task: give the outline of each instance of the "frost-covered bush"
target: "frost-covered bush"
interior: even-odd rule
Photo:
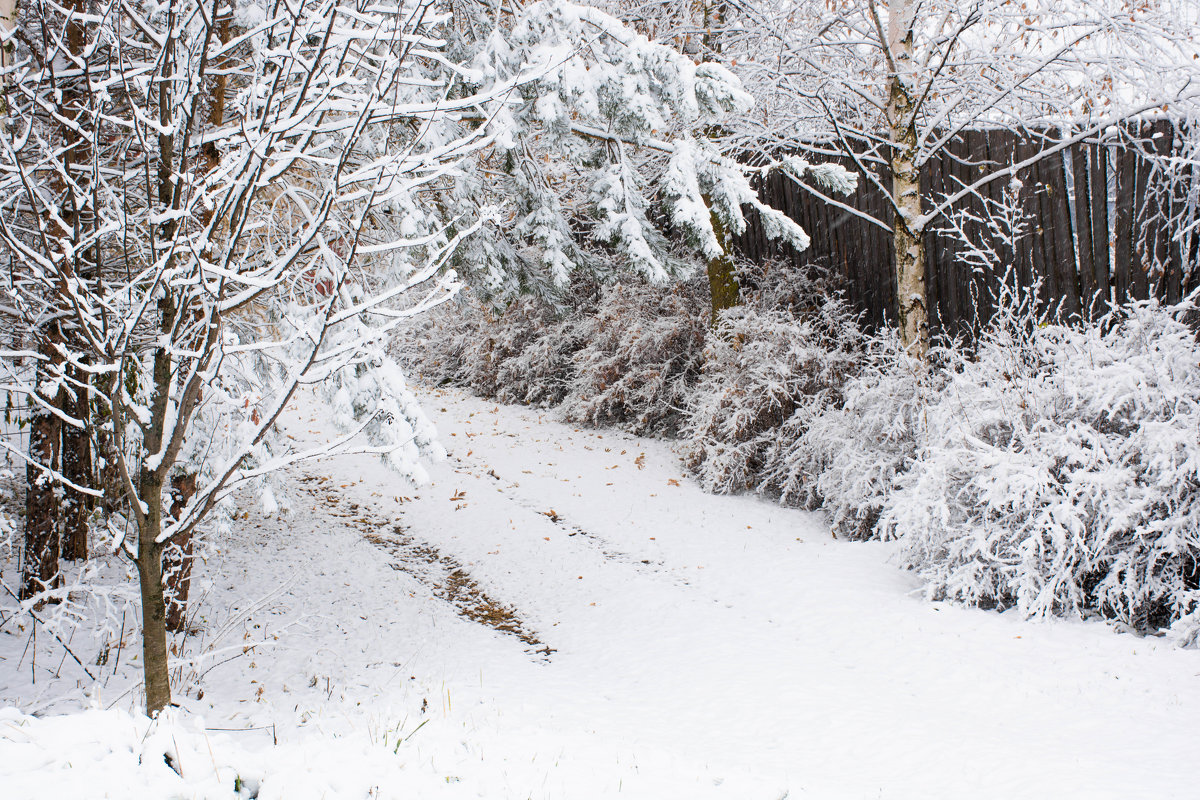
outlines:
[[[584,346],[573,356],[574,377],[562,407],[565,420],[596,425],[619,425],[635,433],[670,436],[677,433],[690,389],[699,375],[709,318],[707,294],[695,282],[668,287],[639,284],[612,285],[603,290],[595,312],[580,319],[573,334]]]
[[[575,376],[574,354],[585,344],[580,333],[581,323],[571,315],[550,319],[531,338],[527,339],[524,347],[500,363],[497,378],[496,398],[502,402],[549,407],[559,404],[567,396]]]
[[[825,406],[808,424],[806,431],[784,451],[780,467],[799,490],[808,491],[809,505],[821,504],[836,536],[851,539],[876,538],[878,517],[898,478],[910,467],[923,440],[927,405],[942,375],[906,354],[893,328],[869,338],[858,372],[842,389],[842,404]]]
[[[575,315],[543,299],[528,297],[512,303],[501,312],[491,311],[468,297],[457,303],[449,304],[403,333],[395,345],[405,362],[427,381],[463,386],[482,396],[508,403],[547,406],[557,405],[567,395],[574,372],[573,355],[582,345]],[[586,295],[567,299],[586,308]]]
[[[1034,322],[1031,313],[1003,311],[980,343],[975,357],[957,354],[945,388],[927,410],[927,444],[884,506],[879,524],[886,535],[904,538],[903,562],[925,579],[927,595],[987,607],[1014,607],[1026,615],[1099,613],[1139,629],[1163,627],[1179,620],[1178,636],[1195,638],[1200,572],[1200,351],[1195,332],[1180,320],[1194,305],[1162,306],[1150,301],[1122,309],[1107,320],[1078,329]]]
[[[489,321],[486,310],[478,312],[481,324],[462,330],[454,344],[457,354],[455,383],[468,387],[484,397],[497,398],[503,389],[501,374],[505,362],[517,356],[543,332],[551,320],[549,310],[534,299],[526,298],[515,302]]]
[[[411,374],[430,384],[448,384],[459,385],[463,370],[464,353],[469,345],[491,321],[482,307],[464,297],[465,291],[453,301],[448,302],[428,313],[413,318],[407,326],[397,331],[392,342],[392,351]]]
[[[689,400],[686,461],[703,487],[718,494],[754,490],[779,497],[783,503],[808,505],[813,498],[802,462],[794,457],[793,447],[821,411],[840,402],[842,386],[857,368],[864,340],[852,312],[826,279],[791,270],[757,278],[758,291],[749,293],[745,304],[723,312],[709,341],[703,374]]]

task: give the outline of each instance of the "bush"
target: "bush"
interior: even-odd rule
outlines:
[[[501,394],[512,397],[522,393],[522,389],[505,383],[517,377],[514,370],[505,371],[505,363],[518,356],[537,339],[551,322],[550,310],[537,300],[526,298],[515,302],[494,318],[481,308],[475,312],[476,324],[462,331],[453,345],[457,363],[453,382],[470,388],[483,397],[499,398]]]
[[[566,421],[596,425],[617,425],[639,434],[670,436],[677,431],[688,391],[698,376],[708,318],[706,287],[695,282],[662,288],[645,283],[630,282],[601,289],[597,297],[592,287],[582,286],[555,302],[538,298],[521,298],[499,313],[488,311],[468,295],[405,332],[396,343],[406,363],[427,381],[462,386],[482,396],[506,402],[546,406],[560,405]]]
[[[408,326],[398,330],[392,342],[394,354],[407,370],[431,384],[458,384],[464,373],[464,354],[468,346],[490,322],[482,307],[461,294],[459,297],[429,312],[413,318]]]
[[[919,446],[923,441],[927,405],[937,389],[941,373],[906,355],[895,331],[888,329],[868,340],[858,373],[843,386],[841,405],[827,405],[808,425],[807,429],[784,454],[781,465],[790,474],[804,475],[810,493],[810,504],[821,504],[835,536],[858,540],[878,538],[877,522],[885,502],[916,457]]]
[[[787,268],[772,275],[751,276],[746,282],[762,288],[748,293],[745,304],[722,313],[706,351],[703,375],[689,399],[686,462],[706,490],[721,493],[755,490],[777,497],[786,504],[811,505],[815,497],[806,465],[793,448],[824,409],[840,404],[842,387],[857,368],[864,340],[853,314],[825,276]]]
[[[595,313],[581,318],[572,334],[584,345],[573,356],[574,376],[561,408],[566,421],[596,425],[618,425],[637,434],[674,436],[682,421],[687,397],[699,374],[709,317],[706,286],[693,282],[666,288],[643,284],[612,285],[603,289]]]
[[[559,319],[548,318],[545,325],[527,340],[524,347],[501,362],[498,372],[496,398],[502,402],[548,407],[560,404],[569,392],[575,377],[574,354],[585,345],[581,328],[586,326],[570,315]]]
[[[1164,627],[1198,610],[1200,568],[1200,351],[1195,334],[1181,319],[1194,305],[1165,307],[1149,301],[1125,308],[1106,320],[1077,329],[1035,322],[1028,310],[1004,311],[982,339],[975,358],[956,352],[946,386],[927,410],[927,444],[882,509],[881,531],[904,539],[903,562],[925,579],[927,595],[985,607],[1014,608],[1027,615],[1098,613],[1140,630]]]
[[[560,317],[559,310],[543,299],[523,298],[498,313],[487,309],[468,294],[452,304],[448,304],[404,333],[397,343],[405,363],[429,382],[453,384],[471,389],[478,395],[508,403],[549,406],[557,404],[566,396],[574,371],[571,355],[583,345],[576,333],[577,322],[569,315]]]

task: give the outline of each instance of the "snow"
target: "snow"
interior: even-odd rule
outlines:
[[[670,443],[560,424],[549,412],[497,405],[445,388],[417,392],[450,455],[429,468],[429,485],[404,485],[370,456],[346,456],[292,471],[286,510],[267,518],[252,501],[228,533],[214,536],[207,563],[198,566],[202,628],[187,647],[212,652],[177,698],[183,707],[153,724],[136,714],[137,648],[128,643],[120,667],[101,666],[102,683],[85,696],[72,665],[47,637],[38,636],[36,667],[22,653],[30,638],[14,618],[0,629],[0,707],[0,772],[3,797],[235,797],[235,776],[245,797],[565,798],[1072,798],[1193,798],[1200,768],[1195,758],[1200,697],[1200,654],[1089,622],[1040,621],[923,601],[914,578],[890,563],[895,543],[835,541],[819,517],[751,498],[707,495],[687,479]],[[305,394],[290,411],[285,430],[300,447],[334,436],[326,407]],[[481,594],[516,633],[504,633],[456,612],[453,602],[481,604]]]

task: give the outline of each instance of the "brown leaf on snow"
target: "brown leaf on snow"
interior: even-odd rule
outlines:
[[[681,484],[675,479],[668,479],[667,483],[669,485],[678,487]]]
[[[641,453],[634,461],[635,464],[639,470],[645,469],[645,453]]]

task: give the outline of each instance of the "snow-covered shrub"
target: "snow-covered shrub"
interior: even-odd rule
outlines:
[[[520,351],[501,362],[498,372],[496,398],[502,402],[549,407],[559,404],[567,396],[575,375],[574,354],[585,344],[580,335],[580,322],[570,315],[551,320],[532,337]]]
[[[709,319],[707,293],[695,282],[666,287],[630,283],[605,287],[594,313],[580,319],[574,333],[583,346],[573,357],[575,375],[562,407],[565,420],[596,425],[619,425],[637,434],[673,435],[678,431],[687,397],[700,371]]]
[[[468,387],[481,396],[493,398],[498,395],[501,366],[508,359],[519,353],[546,325],[548,313],[533,299],[522,299],[500,312],[488,309],[468,296],[447,305],[417,327],[406,332],[400,348],[406,361],[428,380]]]
[[[1194,639],[1200,596],[1200,352],[1195,332],[1182,321],[1194,303],[1166,306],[1147,301],[1117,311],[1109,319],[1079,328],[1037,323],[1029,304],[1002,310],[972,356],[956,353],[947,386],[930,406],[926,417],[927,444],[883,509],[879,525],[886,535],[904,538],[903,562],[925,579],[927,595],[988,607],[1014,607],[1026,615],[1099,613],[1141,630],[1178,624],[1177,637]]]
[[[572,356],[582,345],[575,315],[543,299],[530,297],[519,299],[500,312],[487,309],[469,295],[457,303],[448,304],[404,332],[395,344],[401,358],[426,381],[463,386],[482,396],[508,403],[548,406],[556,405],[566,396],[574,373]],[[586,309],[586,296],[567,298]]]
[[[501,390],[501,370],[506,361],[518,355],[544,331],[550,320],[550,311],[535,299],[525,298],[513,303],[501,313],[489,318],[486,311],[482,313],[482,324],[464,330],[454,344],[458,346],[457,373],[454,377],[455,383],[468,387],[484,397],[497,398]]]
[[[756,490],[779,497],[784,503],[807,504],[813,499],[799,463],[792,456],[792,447],[824,409],[840,403],[843,384],[856,370],[864,340],[854,316],[828,279],[793,271],[758,277],[758,291],[747,293],[747,303],[723,312],[709,341],[702,377],[689,399],[689,415],[685,434],[690,441],[685,460],[706,490],[722,493]]]
[[[889,328],[869,339],[858,372],[842,389],[842,404],[825,406],[808,424],[807,429],[783,453],[778,470],[786,476],[788,489],[806,492],[809,506],[821,504],[836,536],[851,539],[868,539],[877,536],[876,522],[888,496],[916,456],[924,435],[925,411],[941,374],[907,355],[895,330]]]
[[[492,320],[480,305],[469,300],[469,292],[463,291],[459,296],[428,313],[414,318],[407,325],[396,332],[392,342],[392,351],[411,374],[430,384],[458,384],[463,371],[463,356],[468,346]]]

